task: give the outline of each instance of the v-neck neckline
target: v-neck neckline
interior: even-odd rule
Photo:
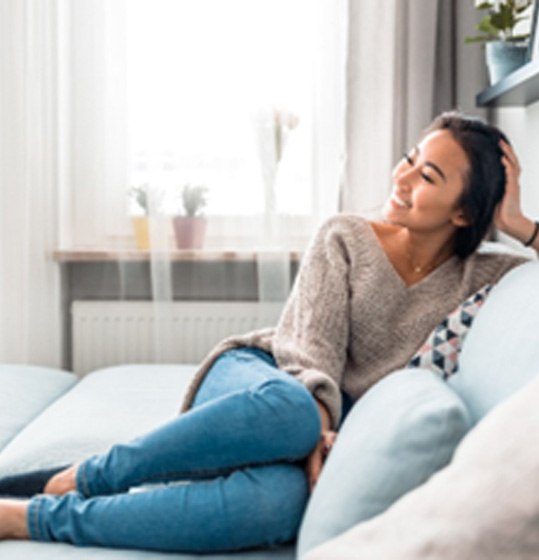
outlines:
[[[375,231],[371,222],[366,220],[366,226],[373,238],[375,248],[382,256],[382,260],[387,268],[403,289],[410,291],[417,289],[425,285],[430,283],[431,280],[439,275],[450,263],[454,263],[457,259],[457,255],[453,255],[447,259],[431,271],[416,283],[408,284],[395,267],[389,258],[381,243],[379,238]]]

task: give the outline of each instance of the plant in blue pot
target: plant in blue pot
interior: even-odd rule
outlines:
[[[526,62],[528,48],[529,32],[517,32],[517,27],[519,23],[529,18],[533,0],[498,0],[497,2],[489,1],[484,1],[477,4],[476,9],[485,13],[476,28],[482,34],[465,38],[466,43],[472,43],[481,42],[486,44],[486,59],[490,84],[494,84],[521,66]]]

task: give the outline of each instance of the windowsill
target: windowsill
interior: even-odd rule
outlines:
[[[59,263],[106,262],[148,262],[152,260],[168,260],[174,262],[243,262],[256,261],[259,255],[269,258],[273,254],[281,255],[281,251],[273,251],[265,250],[260,252],[243,250],[239,251],[229,250],[175,250],[163,252],[132,249],[121,250],[89,249],[67,249],[52,251],[52,259]],[[296,262],[300,260],[302,254],[298,251],[289,251],[288,255],[291,262]]]

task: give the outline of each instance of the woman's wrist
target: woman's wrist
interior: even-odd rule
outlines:
[[[535,246],[537,246],[537,243],[539,235],[539,221],[535,221],[534,224],[534,229],[531,235],[527,240],[523,242],[526,247]]]
[[[326,431],[330,429],[331,425],[331,418],[328,410],[326,406],[319,400],[315,398],[319,411],[321,420],[321,431]]]
[[[521,242],[521,243],[530,245],[530,241],[536,229],[536,222],[523,215],[516,219],[512,223],[501,229],[501,231]]]

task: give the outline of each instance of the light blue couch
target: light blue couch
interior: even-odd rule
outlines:
[[[478,315],[465,343],[458,374],[446,384],[427,370],[402,370],[389,376],[371,389],[349,415],[329,458],[309,505],[300,533],[299,552],[302,557],[318,545],[383,512],[405,494],[412,493],[449,462],[461,438],[494,407],[515,392],[539,372],[539,263],[532,262],[512,271],[494,289]],[[0,476],[72,462],[105,450],[114,442],[125,440],[148,430],[176,414],[182,394],[196,366],[144,365],[115,367],[96,372],[79,381],[71,373],[43,368],[0,365],[1,406],[0,411]],[[0,543],[0,557],[12,560],[97,558],[101,560],[142,559],[193,559],[201,556],[74,547],[70,545],[7,541]],[[295,546],[291,545],[279,549],[203,556],[210,559],[283,560],[296,557]]]

